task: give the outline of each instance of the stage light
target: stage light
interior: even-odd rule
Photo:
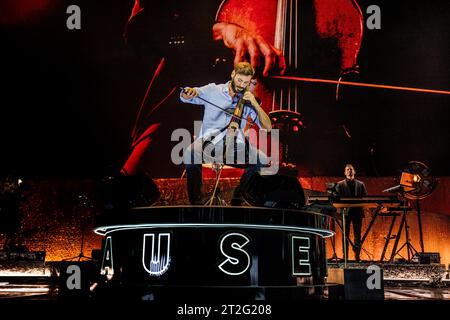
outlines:
[[[410,161],[407,165],[402,171],[402,178],[403,174],[409,178],[404,180],[409,182],[409,187],[405,195],[409,199],[414,200],[418,199],[421,200],[429,196],[435,189],[437,185],[437,180],[431,175],[431,171],[424,163],[417,161]]]
[[[401,172],[400,184],[398,186],[384,190],[386,192],[399,192],[402,198],[408,199],[412,203],[414,200],[416,208],[419,231],[419,240],[422,254],[424,252],[424,245],[422,228],[420,204],[420,200],[422,200],[429,196],[436,188],[438,181],[431,174],[431,170],[424,163],[417,161],[410,161]],[[403,246],[407,246],[408,260],[409,262],[411,254],[418,253],[411,243],[408,234],[408,229],[407,220],[404,218],[405,227],[405,233],[406,242],[397,252],[397,241],[394,246],[393,251],[394,252],[393,256],[397,254]],[[397,234],[402,232],[403,222]],[[405,209],[404,214],[405,218],[407,212]]]

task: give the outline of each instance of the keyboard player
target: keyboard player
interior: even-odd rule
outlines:
[[[346,164],[344,171],[345,179],[337,183],[336,188],[337,194],[342,197],[363,197],[367,196],[367,191],[364,183],[362,181],[355,179],[356,171],[352,164]],[[350,224],[353,224],[354,244],[353,250],[354,252],[356,261],[360,261],[361,239],[362,222],[364,217],[364,209],[361,207],[353,207],[344,209],[347,211],[345,227],[345,233],[349,239]],[[346,243],[346,248],[348,248],[349,243],[347,239],[345,239]],[[343,251],[344,249],[344,238],[343,240]]]

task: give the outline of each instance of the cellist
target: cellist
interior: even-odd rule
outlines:
[[[211,83],[201,87],[187,87],[179,94],[182,102],[205,106],[202,125],[198,138],[184,151],[184,161],[186,168],[188,195],[191,204],[204,204],[205,200],[202,190],[202,163],[204,163],[204,150],[206,141],[213,141],[215,145],[215,151],[221,153],[227,149],[225,157],[229,152],[228,150],[239,150],[241,146],[248,149],[248,153],[257,153],[257,163],[248,163],[238,186],[233,193],[232,205],[242,205],[241,186],[250,176],[261,168],[261,159],[265,155],[246,142],[242,130],[247,127],[249,123],[265,130],[270,131],[272,127],[270,119],[258,102],[252,92],[248,90],[255,72],[252,66],[247,62],[238,62],[231,74],[231,79],[223,84]],[[226,143],[231,134],[235,135],[236,139],[232,139],[234,149]],[[234,132],[233,128],[238,128],[238,132]],[[241,110],[235,111],[241,105]],[[220,146],[226,147],[222,150]],[[234,164],[226,162],[224,164]]]

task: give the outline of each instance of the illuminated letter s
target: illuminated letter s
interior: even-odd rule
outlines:
[[[250,255],[242,248],[250,242],[249,238],[239,233],[229,233],[222,238],[220,242],[220,248],[221,252],[226,259],[218,266],[220,270],[226,274],[231,275],[240,275],[246,272],[250,266]]]

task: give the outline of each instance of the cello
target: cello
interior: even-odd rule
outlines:
[[[310,66],[306,66],[304,54],[311,49],[304,44],[311,44],[310,38],[305,40],[305,32],[315,33],[310,37],[317,37],[320,42],[335,41],[341,58],[332,67],[338,71],[337,75],[345,70],[349,70],[355,67],[362,40],[363,30],[363,18],[361,10],[355,0],[248,0],[244,1],[224,0],[221,5],[216,15],[216,23],[224,23],[237,25],[254,36],[263,38],[273,46],[274,50],[280,50],[285,58],[286,64],[285,74],[291,76],[299,76],[304,74]],[[303,124],[301,109],[301,85],[298,81],[281,80],[271,76],[265,77],[259,77],[261,85],[257,89],[256,94],[262,101],[262,106],[270,115],[274,128],[279,128],[283,137],[283,130],[287,138],[292,139],[292,135],[299,134]],[[288,157],[288,145],[284,144],[281,151],[284,163]],[[312,63],[320,67],[321,62],[319,57]],[[303,11],[310,15],[302,15]],[[324,50],[318,52],[323,54]]]

